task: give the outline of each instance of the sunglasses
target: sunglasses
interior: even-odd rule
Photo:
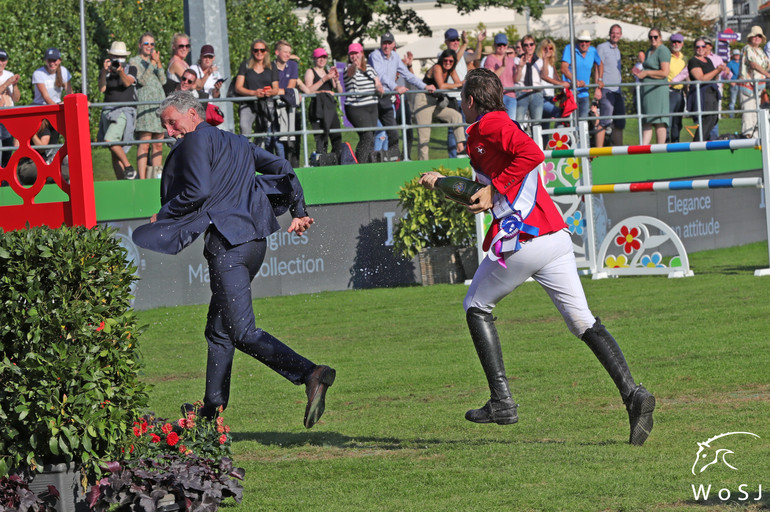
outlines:
[[[253,48],[252,51],[252,53],[263,53],[267,51],[267,49],[265,48]]]
[[[195,83],[197,81],[193,79],[184,79],[183,78],[182,83],[191,84]]]
[[[455,39],[450,39],[446,41],[448,42],[457,42],[461,40],[458,38],[453,38]]]
[[[141,44],[145,46],[150,46],[154,47],[155,46],[155,42],[148,42],[146,41]]]
[[[507,46],[507,44],[505,43],[498,43],[495,45],[499,47],[502,46]]]
[[[649,38],[647,39],[652,40],[656,40],[660,38],[660,36],[658,35],[651,35],[647,37]]]
[[[177,48],[187,48],[187,49],[191,48],[191,46],[188,42],[188,44],[179,44],[178,43]]]
[[[454,63],[455,61],[454,59],[450,58],[446,58],[441,62],[446,63]]]
[[[534,47],[535,45],[535,43],[531,42],[529,43],[523,43],[523,46],[526,47]]]
[[[707,46],[703,45],[695,45],[696,50],[697,49],[701,48],[705,48]]]

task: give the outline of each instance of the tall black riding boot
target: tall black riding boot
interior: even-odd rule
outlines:
[[[481,409],[473,409],[466,412],[466,419],[473,422],[483,423],[512,424],[518,422],[517,409],[517,404],[513,401],[505,372],[500,342],[492,314],[485,312],[478,308],[473,307],[468,309],[466,317],[472,339],[490,388],[491,398]]]
[[[655,397],[641,385],[636,385],[621,350],[616,341],[597,317],[595,324],[582,335],[582,340],[586,343],[609,374],[613,380],[620,393],[629,415],[630,431],[629,444],[642,445],[650,433],[653,427],[653,411],[655,407]]]

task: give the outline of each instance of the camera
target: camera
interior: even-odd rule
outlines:
[[[116,59],[111,59],[110,64],[110,71],[112,72],[116,72],[120,69],[121,65],[120,61]]]

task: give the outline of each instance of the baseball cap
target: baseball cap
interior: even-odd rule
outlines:
[[[711,39],[707,37],[702,37],[701,39],[707,44],[713,46],[713,43]]]
[[[507,37],[504,33],[500,33],[495,36],[494,41],[495,45],[503,44],[507,45],[508,41]]]
[[[741,51],[737,49],[733,49],[735,50],[732,50],[732,55],[741,55]],[[2,55],[1,53],[0,56]]]
[[[4,49],[0,49],[0,60],[6,60],[8,59],[8,55],[6,51]]]
[[[60,51],[56,48],[49,48],[45,51],[44,58],[46,60],[50,59],[57,60],[61,58],[61,56]]]
[[[459,39],[459,34],[457,30],[453,28],[449,28],[445,33],[445,40],[454,40]]]
[[[682,34],[680,33],[674,33],[673,35],[672,33],[670,40],[673,42],[684,42],[684,38]]]
[[[316,58],[324,56],[328,56],[328,54],[325,49],[319,47],[314,50],[312,56],[314,58]]]
[[[215,54],[214,48],[212,45],[206,44],[201,47],[200,55],[203,56],[214,56]]]
[[[363,48],[361,44],[357,43],[353,43],[349,45],[348,50],[348,54],[355,53],[359,53],[363,52]]]
[[[389,31],[382,34],[381,39],[381,44],[387,42],[395,42],[395,39],[393,35],[390,31]]]

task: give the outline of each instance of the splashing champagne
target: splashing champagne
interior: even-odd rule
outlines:
[[[471,197],[484,187],[484,185],[469,179],[457,176],[441,177],[435,182],[435,188],[442,191],[448,198],[466,205],[472,204]]]

